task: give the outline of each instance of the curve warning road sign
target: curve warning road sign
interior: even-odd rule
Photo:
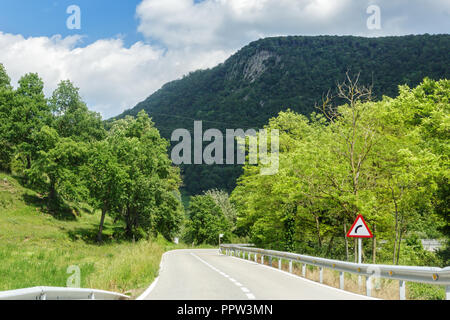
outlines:
[[[358,215],[355,221],[350,229],[347,234],[347,237],[360,238],[372,238],[373,236],[372,232],[371,232],[366,223],[362,215]]]

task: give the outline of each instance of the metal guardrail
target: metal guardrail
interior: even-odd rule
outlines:
[[[392,265],[366,264],[360,264],[342,261],[285,252],[255,248],[245,245],[223,244],[219,247],[222,253],[224,249],[227,255],[232,255],[240,257],[242,253],[244,259],[247,252],[249,261],[253,253],[255,262],[258,262],[258,254],[263,264],[264,262],[264,257],[268,257],[271,265],[273,257],[278,260],[278,268],[281,269],[283,259],[289,261],[289,272],[292,272],[292,263],[295,262],[303,264],[302,271],[303,278],[306,276],[306,265],[312,265],[320,268],[319,281],[323,284],[323,268],[340,271],[340,289],[344,290],[344,273],[346,272],[366,277],[366,295],[371,297],[372,279],[382,278],[394,280],[398,280],[400,285],[399,290],[400,300],[406,299],[406,292],[405,283],[406,281],[423,283],[446,286],[446,299],[450,301],[450,267],[443,268],[431,267],[402,266]]]
[[[0,300],[127,300],[130,298],[125,295],[117,293],[93,289],[69,288],[47,287],[34,287],[32,288],[20,289],[0,292]]]

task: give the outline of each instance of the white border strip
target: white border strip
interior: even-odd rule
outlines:
[[[204,249],[173,249],[162,254],[161,260],[159,268],[158,275],[154,280],[150,286],[137,298],[134,300],[145,300],[146,297],[152,292],[156,285],[159,279],[159,276],[161,272],[163,269],[165,256],[170,253],[177,251],[185,251],[202,250],[206,250]]]
[[[322,287],[330,289],[337,291],[340,293],[342,293],[356,296],[358,297],[362,299],[360,300],[382,300],[377,298],[376,298],[358,294],[330,286],[311,280],[289,272],[263,264],[257,263],[251,260],[247,260],[245,259],[232,256],[228,256],[227,257],[231,258],[236,259],[240,261],[245,262],[263,267],[267,268],[274,271],[280,272],[286,275],[297,278],[302,280],[316,285]],[[226,256],[227,255],[225,255],[221,253],[221,255],[222,255]],[[341,299],[344,300],[346,299]]]
[[[241,286],[243,285],[236,280],[230,277],[219,270],[195,254],[191,252],[190,254],[194,257],[215,271],[227,278],[238,287],[240,287],[243,292],[244,292],[248,299],[256,299],[254,295],[250,292],[250,290],[244,287]]]
[[[165,256],[171,251],[168,251],[162,254],[160,265],[159,268],[158,275],[154,280],[150,286],[135,300],[145,300],[146,297],[152,292],[156,285],[159,279],[159,276],[161,272],[163,269],[163,264]],[[175,250],[171,250],[173,251]]]

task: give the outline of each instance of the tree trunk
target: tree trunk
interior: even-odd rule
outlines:
[[[401,247],[401,242],[404,230],[401,226],[400,228],[399,235],[398,247],[397,252],[396,262],[397,266],[399,264],[399,260]],[[403,220],[402,223],[400,224],[403,224]]]
[[[56,189],[56,183],[54,179],[50,177],[50,182],[48,198],[48,206],[51,211],[56,211],[58,207],[58,195]]]
[[[293,216],[294,215],[289,215],[285,221],[285,250],[289,252],[293,252],[295,248],[294,244],[295,228],[295,220]]]
[[[107,210],[106,205],[104,205],[102,209],[101,221],[100,222],[99,229],[97,237],[97,240],[100,244],[102,241],[102,234],[104,223],[105,218]]]
[[[358,239],[356,238],[354,238],[354,259],[356,264],[358,261],[358,242],[357,244]]]
[[[49,197],[49,201],[51,201],[55,200],[56,196],[56,190],[55,183],[54,179],[50,178],[49,192],[48,199]]]
[[[318,242],[319,248],[322,248],[322,241],[320,233],[320,225],[319,220],[317,215],[314,215],[316,223],[317,235]]]
[[[347,231],[346,224],[344,221],[344,233],[345,247],[346,257],[346,261],[349,261],[349,246],[348,239],[346,235],[347,235]]]
[[[335,236],[335,234],[333,234],[330,240],[327,250],[326,256],[329,257],[329,255],[331,251],[332,246]]]
[[[27,169],[31,169],[31,159],[29,155],[26,156],[27,163],[26,167]]]
[[[131,216],[131,214],[129,206],[127,206],[125,218],[126,224],[126,233],[127,237],[131,237],[132,233]]]
[[[394,190],[391,188],[393,200],[394,201],[395,213],[395,237],[393,251],[393,264],[395,264],[396,252],[396,248],[398,240],[399,235],[398,224],[398,209],[396,199],[394,194]]]
[[[372,248],[372,263],[375,264],[376,264],[376,224],[373,224],[373,231]]]
[[[364,242],[362,242],[361,248],[361,252],[362,260],[363,262],[367,260],[366,259],[364,247]]]

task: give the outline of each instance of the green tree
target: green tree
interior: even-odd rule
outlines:
[[[118,163],[116,156],[113,153],[110,146],[107,141],[94,142],[89,151],[88,160],[85,166],[86,182],[89,193],[89,201],[94,209],[101,209],[101,218],[97,238],[98,242],[102,242],[102,235],[105,218],[108,212],[113,214],[120,211],[125,198],[125,188],[127,176],[126,168]]]
[[[445,227],[445,182],[448,176],[448,157],[445,128],[448,121],[448,80],[434,81],[426,80],[416,88],[401,87],[399,96],[394,99],[386,97],[380,102],[364,102],[350,99],[348,104],[327,109],[328,122],[323,116],[313,114],[310,120],[289,111],[280,113],[278,117],[270,120],[268,127],[280,129],[279,173],[270,177],[259,175],[260,165],[246,165],[231,198],[238,211],[236,234],[250,235],[253,242],[260,246],[285,250],[295,250],[304,253],[349,259],[352,244],[346,241],[346,226],[352,222],[357,212],[363,214],[378,238],[388,242],[379,251],[384,263],[388,255],[393,263],[417,261],[428,255],[417,254],[415,259],[402,258],[401,247],[405,248],[405,255],[416,254],[417,249],[406,248],[401,239],[406,239],[406,247],[415,236],[439,238],[442,234],[440,229]],[[372,261],[376,261],[376,242],[372,241]],[[367,259],[369,255],[367,243],[362,254]],[[350,93],[358,91],[350,89]]]
[[[60,209],[65,200],[74,201],[81,201],[87,199],[87,190],[83,176],[83,165],[87,162],[88,156],[89,145],[85,143],[76,142],[69,138],[60,138],[57,132],[52,127],[44,126],[35,138],[39,145],[38,157],[33,163],[30,169],[26,169],[26,174],[33,186],[42,192],[46,193],[50,209],[56,211]]]
[[[33,161],[36,159],[39,146],[33,139],[36,133],[45,125],[49,125],[51,121],[51,114],[45,97],[43,91],[44,84],[41,78],[36,73],[30,73],[22,77],[19,81],[19,86],[15,93],[14,99],[11,104],[9,126],[7,136],[9,143],[14,146],[14,158],[13,169],[21,173],[26,169],[30,169]]]
[[[209,195],[203,195],[201,196],[191,197],[188,210],[189,219],[187,225],[184,237],[185,241],[189,242],[193,242],[197,244],[201,244],[205,243],[214,245],[218,244],[219,234],[224,234],[223,241],[229,241],[231,226],[220,208]]]
[[[6,88],[10,89],[11,88],[10,77],[9,77],[3,64],[0,63],[0,88]]]
[[[237,217],[237,213],[236,209],[231,201],[230,202],[229,196],[227,192],[222,190],[212,189],[214,190],[209,190],[204,193],[206,195],[211,197],[215,203],[220,208],[232,227],[232,229],[234,229],[236,224]]]
[[[0,170],[10,171],[10,164],[11,160],[14,150],[12,142],[10,139],[11,121],[11,114],[12,102],[14,98],[14,92],[10,83],[10,79],[3,65],[0,63],[0,119],[3,119],[0,123]]]
[[[136,238],[147,237],[158,232],[168,239],[172,238],[179,230],[183,212],[178,190],[181,180],[178,169],[173,167],[167,154],[168,142],[160,137],[159,133],[146,113],[141,111],[136,118],[127,117],[112,124],[107,140],[119,164],[124,168],[127,177],[123,191],[124,193],[119,218],[126,224],[126,236]]]
[[[97,113],[90,111],[82,100],[79,93],[79,88],[77,88],[68,80],[64,81],[61,81],[49,100],[49,105],[54,117],[53,125],[61,137],[69,137],[77,141],[96,141],[104,139],[106,134],[100,115]]]

